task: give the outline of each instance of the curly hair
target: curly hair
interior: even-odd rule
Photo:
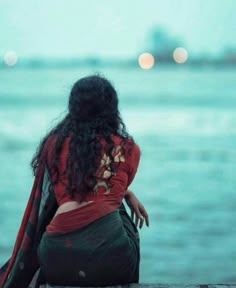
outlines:
[[[115,170],[112,152],[115,145],[112,139],[112,135],[119,135],[122,140],[121,144],[123,154],[128,153],[134,143],[133,138],[126,132],[126,127],[121,118],[118,108],[118,99],[116,91],[110,82],[103,77],[96,75],[86,77],[82,78],[74,84],[70,93],[68,107],[68,113],[41,141],[31,162],[31,166],[35,175],[39,166],[47,161],[47,152],[45,147],[49,138],[55,137],[55,140],[50,148],[51,170],[56,175],[53,180],[53,184],[57,182],[60,174],[58,167],[59,158],[65,138],[69,136],[69,151],[66,161],[66,167],[63,173],[68,180],[66,186],[67,191],[72,198],[78,192],[82,197],[92,191],[97,182],[96,172],[98,168],[99,164],[98,160],[101,155],[101,138],[105,139],[106,145],[106,153],[111,160],[107,168],[112,176]]]

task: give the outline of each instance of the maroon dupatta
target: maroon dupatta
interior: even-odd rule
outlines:
[[[28,287],[35,288],[39,286],[40,278],[39,280],[40,271],[37,256],[37,248],[45,228],[52,218],[58,206],[52,190],[49,173],[45,163],[45,166],[38,168],[34,181],[29,200],[25,210],[18,234],[17,235],[12,255],[5,265],[0,270],[0,288],[26,288]]]

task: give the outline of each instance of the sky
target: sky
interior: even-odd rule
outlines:
[[[201,54],[206,53],[215,54],[221,52],[224,47],[236,46],[236,18],[234,14],[236,10],[236,0],[19,0],[0,0],[0,55],[4,55],[7,50],[14,50],[21,57],[81,57],[86,56],[125,57],[132,57],[142,52],[147,52],[149,45],[149,35],[152,28],[158,26],[163,27],[172,36],[182,40],[184,46],[191,54]]]

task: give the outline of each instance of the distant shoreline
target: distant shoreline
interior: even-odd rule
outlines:
[[[69,65],[55,64],[49,64],[31,65],[27,65],[20,63],[22,64],[17,64],[13,66],[1,65],[0,66],[0,70],[4,70],[33,69],[38,70],[43,69],[41,70],[48,69],[69,69],[90,68],[94,68],[98,69],[99,68],[122,69],[138,69],[148,71],[153,70],[151,71],[166,70],[185,70],[183,69],[190,70],[188,69],[195,70],[210,70],[218,68],[221,70],[235,70],[236,66],[236,64],[197,64],[199,65],[193,64],[182,64],[184,65],[176,64],[156,64],[156,66],[146,70],[141,68],[137,65],[121,65],[107,64],[103,65],[101,64],[97,65],[85,64],[73,64]]]
[[[96,68],[107,68],[105,67],[114,68],[140,68],[137,59],[113,59],[93,58],[77,59],[79,58],[63,59],[34,58],[26,59],[22,59],[20,58],[15,65],[9,66],[1,60],[0,65],[0,69],[7,69],[28,68],[32,69],[57,68],[79,68],[83,67]],[[152,68],[146,70],[157,70],[160,68],[169,68],[173,69],[192,68],[200,69],[211,68],[236,68],[236,59],[230,60],[221,59],[215,60],[200,59],[196,59],[188,60],[186,63],[182,64],[175,63],[174,61],[169,61],[161,59],[160,60],[156,60],[155,64]]]

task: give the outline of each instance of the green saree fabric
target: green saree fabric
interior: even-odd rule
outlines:
[[[136,229],[129,216],[126,212],[123,203],[120,208],[108,214],[81,228],[65,234],[50,234],[44,233],[38,249],[38,256],[43,276],[49,284],[54,285],[77,286],[104,286],[133,283],[138,283],[139,277],[139,259],[140,259],[138,234]]]

